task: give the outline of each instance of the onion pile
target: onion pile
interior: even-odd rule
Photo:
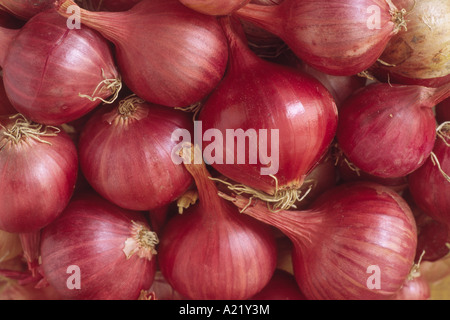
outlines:
[[[450,276],[450,162],[449,1],[441,0],[0,0],[0,300],[155,300],[188,300],[246,301],[253,305],[271,300],[432,300],[442,297],[434,290]],[[183,308],[167,308],[162,312],[191,313],[194,303],[182,303]]]

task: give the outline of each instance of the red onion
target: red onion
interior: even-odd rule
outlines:
[[[429,284],[423,276],[420,276],[406,281],[402,288],[395,294],[394,300],[429,300],[431,296],[431,290]]]
[[[142,213],[123,209],[94,194],[81,194],[71,201],[61,216],[42,231],[41,244],[42,268],[44,277],[63,299],[90,300],[136,300],[142,291],[152,286],[156,268],[155,247],[159,241],[157,235],[151,231],[146,219]]]
[[[176,130],[185,130],[192,133],[192,121],[186,113],[169,108],[148,103],[134,95],[121,100],[109,108],[105,107],[98,110],[89,120],[83,129],[78,145],[81,169],[87,180],[98,193],[108,200],[125,209],[147,211],[166,205],[175,200],[183,194],[193,182],[192,177],[183,166],[172,162],[172,151],[177,143],[172,140],[172,133]]]
[[[297,284],[294,276],[286,271],[280,269],[276,269],[271,279],[267,285],[258,293],[252,297],[252,300],[306,300],[303,294]]]
[[[136,95],[152,103],[173,107],[186,107],[201,100],[214,89],[224,75],[227,61],[227,51],[226,40],[215,17],[201,14],[184,6],[177,0],[142,0],[130,10],[123,12],[91,12],[81,8],[81,23],[98,31],[115,45],[116,58],[125,83]],[[59,13],[64,16],[70,16],[66,12],[67,7],[75,4],[71,0],[67,0],[59,6]]]
[[[0,4],[0,10],[4,10],[10,13],[23,20],[29,20],[35,15],[48,9],[52,8],[54,5],[54,0],[3,0]]]
[[[340,118],[336,136],[340,148],[348,159],[352,163],[358,168],[372,175],[384,178],[396,178],[405,176],[417,169],[424,163],[432,151],[436,135],[436,127],[433,107],[438,103],[450,95],[450,84],[436,89],[419,86],[394,85],[383,83],[373,83],[360,90],[353,95],[341,106],[339,114]]]
[[[194,205],[189,207],[180,215],[174,217],[168,221],[162,233],[159,248],[158,260],[162,273],[172,287],[183,296],[195,300],[241,300],[248,299],[261,290],[267,285],[276,267],[277,260],[275,239],[271,229],[258,221],[247,216],[240,214],[236,207],[218,196],[218,191],[204,163],[196,164],[191,159],[191,148],[186,147],[181,150],[186,169],[193,175],[199,194],[199,201]],[[202,154],[198,145],[195,149],[196,156]]]
[[[249,205],[249,199],[239,195],[234,196],[220,195],[231,200],[244,213],[279,229],[293,241],[293,266],[297,284],[307,299],[355,300],[360,299],[389,299],[402,287],[414,264],[417,240],[416,225],[411,210],[405,200],[389,188],[369,182],[343,184],[327,191],[318,198],[307,210],[297,211],[292,210],[273,213],[269,211],[266,205],[260,201]]]
[[[299,58],[322,72],[337,75],[354,75],[366,70],[379,58],[388,42],[405,24],[402,11],[397,10],[390,0],[320,0],[285,0],[278,6],[264,6],[253,4],[249,4],[236,11],[236,16],[249,21],[280,37]]]
[[[103,101],[114,94],[118,94],[121,88],[121,81],[108,42],[96,32],[87,28],[79,29],[68,29],[65,19],[53,11],[45,11],[33,17],[20,30],[9,46],[4,58],[0,60],[3,70],[3,76],[5,88],[10,101],[16,110],[35,122],[51,125],[59,125],[79,118],[86,114],[97,106]]]
[[[245,190],[274,204],[273,207],[288,207],[299,199],[299,190],[305,178],[324,155],[334,137],[337,124],[337,108],[330,93],[318,80],[298,70],[263,60],[251,51],[243,40],[242,30],[238,24],[232,25],[231,19],[224,17],[221,21],[228,38],[230,49],[230,61],[226,76],[205,102],[198,118],[202,123],[202,133],[220,133],[223,142],[204,143],[204,160],[226,177],[242,185]],[[239,131],[254,136],[254,141],[245,146],[230,147],[233,137],[228,138],[230,131],[240,140]]]
[[[229,0],[225,1],[221,0],[178,0],[183,4],[188,7],[194,10],[204,14],[217,16],[224,15],[228,15],[232,13],[245,5],[251,1],[249,0]]]
[[[450,228],[450,135],[450,122],[445,122],[437,128],[438,136],[431,154],[423,165],[417,170],[409,175],[408,179],[410,192],[415,202],[425,213],[435,220],[445,224]]]
[[[450,38],[450,34],[448,31],[450,27],[450,2],[439,0],[392,0],[397,7],[405,8],[408,12],[406,18],[408,27],[397,34],[389,41],[376,67],[387,73],[390,79],[406,84],[411,84],[412,81],[418,82],[425,81],[439,81],[438,86],[450,81],[450,51],[448,45]],[[430,83],[421,83],[425,86],[430,86]]]
[[[0,229],[15,233],[24,233],[36,231],[53,221],[63,210],[68,203],[74,190],[77,175],[78,165],[77,151],[74,144],[67,134],[55,127],[46,126],[32,122],[18,114],[10,117],[4,116],[0,117],[0,171],[3,172],[0,184]]]

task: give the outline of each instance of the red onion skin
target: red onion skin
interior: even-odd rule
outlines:
[[[30,19],[37,14],[53,7],[54,5],[54,0],[2,0],[2,3],[0,3],[0,12],[2,9],[12,14],[18,18],[26,21]]]
[[[0,171],[3,172],[0,187],[0,229],[14,233],[23,233],[36,231],[47,225],[60,215],[69,201],[73,193],[77,177],[78,165],[77,151],[74,144],[68,135],[61,131],[55,136],[43,137],[41,138],[51,144],[43,143],[30,138],[24,138],[17,144],[7,143],[0,151]],[[0,120],[0,124],[8,128],[13,125],[15,120],[4,116]],[[0,139],[0,146],[5,143]]]
[[[424,277],[420,276],[411,280],[407,280],[402,288],[398,291],[393,300],[429,300],[431,297],[431,290],[429,284]]]
[[[67,28],[65,19],[52,10],[41,13],[30,19],[17,35],[10,45],[5,58],[2,64],[4,85],[10,101],[16,110],[35,122],[51,125],[60,125],[77,119],[86,114],[100,104],[100,100],[91,101],[87,98],[78,96],[79,94],[92,95],[98,85],[105,79],[117,79],[119,75],[114,61],[109,43],[96,32],[87,28],[75,29]],[[94,95],[106,99],[113,94],[108,88]]]
[[[150,102],[170,107],[186,107],[200,101],[215,88],[224,75],[228,58],[226,40],[215,17],[201,14],[186,7],[177,0],[142,0],[127,12],[91,12],[81,9],[81,23],[98,31],[115,45],[116,59],[126,85],[137,95]],[[66,6],[75,4],[71,1],[65,1],[58,11],[62,15],[67,17]]]
[[[194,177],[199,194],[198,202],[188,208],[180,215],[175,216],[167,222],[162,232],[161,239],[158,249],[158,262],[164,276],[172,287],[183,296],[195,300],[247,300],[261,290],[268,283],[276,268],[277,258],[276,242],[272,229],[250,217],[240,214],[237,208],[217,195],[218,191],[213,181],[208,179],[209,175],[205,166],[195,164],[185,165]]]
[[[440,171],[436,165],[434,165],[430,156],[421,167],[408,176],[409,188],[411,194],[415,202],[425,213],[435,220],[445,224],[450,228],[450,184]],[[439,136],[436,141],[433,151],[441,167],[442,171],[448,174],[450,171],[450,149],[443,140]],[[447,143],[450,141],[447,138]]]
[[[132,236],[131,227],[134,220],[150,229],[144,216],[141,212],[130,211],[120,208],[93,193],[76,196],[70,203],[60,217],[42,231],[41,244],[42,268],[45,279],[65,300],[136,300],[142,290],[149,288],[152,284],[156,270],[156,257],[149,260],[141,258],[135,253],[128,260],[123,250],[125,241]],[[74,265],[78,266],[80,271],[80,289],[69,289],[66,282],[72,273],[67,273],[67,268]]]
[[[172,133],[179,128],[192,132],[192,121],[188,113],[144,102],[135,104],[136,110],[132,115],[122,117],[119,113],[117,104],[99,109],[88,121],[81,134],[78,147],[80,158],[80,166],[83,174],[96,191],[108,200],[126,209],[141,211],[147,211],[166,205],[175,200],[185,192],[193,182],[192,177],[181,164],[176,164],[172,161],[171,153],[177,142],[171,140]]]
[[[278,170],[275,174],[280,188],[299,188],[306,176],[321,159],[334,137],[337,125],[337,109],[331,94],[318,80],[300,71],[263,60],[250,51],[245,43],[238,36],[238,28],[236,34],[232,28],[226,31],[230,46],[230,60],[226,76],[205,103],[198,117],[202,124],[203,134],[209,129],[218,129],[226,138],[226,130],[253,130],[267,129],[269,142],[272,130],[279,130],[279,160]],[[226,142],[224,138],[223,155],[223,164],[217,163],[210,159],[205,159],[218,171],[230,179],[272,195],[276,189],[274,179],[268,175],[261,175],[261,168],[265,167],[258,159],[256,164],[249,163],[248,153],[246,149],[246,163],[238,164],[236,153],[232,164],[226,161]],[[272,145],[267,145],[268,155],[272,152]],[[227,29],[226,20],[221,20]],[[205,157],[210,158],[206,152]],[[205,149],[208,143],[204,143]]]
[[[230,0],[226,1],[220,0],[178,0],[183,4],[189,8],[204,14],[217,16],[233,14],[232,13],[245,5],[251,1],[249,0]]]
[[[306,299],[297,284],[294,276],[286,271],[280,269],[276,269],[269,283],[259,293],[254,296],[251,300],[306,300]]]
[[[382,53],[390,38],[397,32],[390,12],[390,7],[385,0],[362,0],[358,1],[348,0],[304,1],[286,0],[277,6],[264,6],[249,4],[235,12],[240,19],[245,19],[278,36],[288,45],[299,58],[319,70],[328,74],[345,76],[358,74],[373,65]],[[366,11],[370,6],[377,6],[380,10],[380,28],[371,30],[368,26],[369,16]]]
[[[386,187],[368,182],[342,184],[326,192],[313,203],[308,210],[296,211],[281,211],[271,214],[262,202],[258,202],[246,209],[244,213],[278,228],[293,241],[293,268],[297,282],[307,300],[378,300],[391,299],[404,283],[413,264],[416,251],[417,235],[415,221],[409,206],[397,193]],[[380,271],[380,289],[369,289],[367,284],[371,273],[367,271],[369,266],[378,266]],[[235,196],[232,200],[240,209],[247,205],[248,200],[241,196]]]
[[[434,89],[418,86],[391,85],[383,83],[373,83],[358,91],[341,106],[339,114],[340,118],[336,136],[340,148],[348,159],[357,167],[369,174],[384,178],[395,178],[404,177],[420,167],[426,160],[432,151],[436,135],[435,117],[432,109],[436,98]]]

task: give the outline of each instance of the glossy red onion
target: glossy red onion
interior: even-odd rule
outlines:
[[[30,121],[18,113],[14,117],[4,116],[0,117],[0,170],[3,174],[0,183],[0,229],[10,232],[17,233],[34,232],[45,226],[59,216],[68,203],[73,193],[77,176],[78,166],[78,159],[76,147],[68,135],[56,127],[44,126]]]
[[[54,0],[3,0],[0,4],[0,10],[4,10],[23,20],[28,20],[37,14],[44,11],[48,10],[54,6]]]
[[[121,100],[110,107],[104,107],[100,109],[88,120],[81,133],[78,147],[80,160],[80,167],[87,180],[100,195],[119,206],[132,210],[148,211],[169,204],[183,194],[193,182],[192,177],[181,164],[177,164],[172,161],[172,151],[178,143],[172,140],[172,133],[176,130],[184,130],[192,133],[192,120],[188,113],[173,109],[151,104],[134,95]]]
[[[324,155],[334,137],[337,124],[337,109],[331,94],[318,80],[298,70],[263,60],[251,51],[243,40],[242,29],[226,17],[221,20],[227,35],[230,47],[230,61],[226,76],[220,84],[205,102],[198,118],[202,125],[205,161],[222,174],[232,180],[258,193],[264,193],[276,203],[278,199],[297,194],[305,178]],[[242,143],[242,132],[254,140],[231,148],[232,138],[230,132],[237,136],[237,144]],[[208,136],[211,132],[220,134],[222,141],[214,141],[208,144]]]
[[[406,84],[411,84],[411,82],[425,82],[421,85],[430,86],[432,81],[440,81],[439,85],[443,85],[442,81],[450,82],[450,60],[448,43],[450,40],[450,34],[448,31],[450,27],[450,3],[447,1],[435,0],[392,0],[397,7],[406,8],[407,29],[403,30],[396,34],[388,43],[376,67],[387,73],[390,79]]]
[[[251,1],[249,0],[230,0],[226,1],[220,0],[178,0],[187,7],[203,14],[218,16],[223,15],[228,15],[232,13],[245,5]]]
[[[450,123],[444,123],[437,138],[431,154],[420,168],[408,176],[409,189],[415,202],[427,215],[440,222],[446,224],[450,229],[450,137]]]
[[[156,268],[155,247],[158,242],[158,237],[150,228],[147,221],[142,213],[123,209],[118,207],[97,195],[92,193],[79,195],[72,200],[60,217],[42,231],[41,246],[42,268],[44,277],[63,299],[80,300],[137,300],[142,290],[146,290],[152,285]]]
[[[253,296],[251,300],[306,300],[303,294],[297,284],[294,276],[286,271],[281,269],[276,269],[270,281],[260,292]]]
[[[249,199],[239,195],[230,197],[222,195],[231,201],[246,214],[277,228],[289,237],[293,243],[293,267],[297,283],[308,300],[356,300],[389,299],[401,288],[410,273],[416,252],[417,234],[414,217],[406,201],[389,188],[369,182],[343,184],[324,193],[306,210],[297,211],[293,210],[274,212],[270,212],[265,204],[258,200],[248,207]]]
[[[133,93],[150,102],[171,107],[186,107],[201,100],[215,88],[223,76],[225,71],[227,60],[227,51],[226,40],[215,17],[201,14],[184,6],[177,0],[142,0],[127,12],[91,12],[81,8],[81,23],[98,31],[115,45],[116,59],[125,83]],[[75,3],[69,0],[61,4],[59,8],[59,13],[67,17],[66,8]]]
[[[409,280],[407,280],[403,286],[396,294],[394,300],[429,300],[431,296],[431,289],[429,284],[423,276],[419,276]]]
[[[19,30],[15,30],[17,35],[10,41],[6,51],[0,53],[0,63],[3,68],[3,77],[5,89],[11,103],[16,110],[35,122],[51,125],[59,125],[82,117],[101,103],[102,99],[106,99],[118,93],[121,87],[120,77],[108,42],[95,31],[88,28],[74,29],[69,29],[66,24],[67,20],[59,15],[54,11],[45,11],[33,17]],[[0,28],[0,33],[11,32]]]
[[[285,0],[278,6],[264,6],[253,4],[249,4],[238,10],[235,14],[242,19],[245,19],[278,36],[288,45],[299,58],[322,72],[335,75],[354,75],[366,70],[379,58],[388,42],[401,28],[405,22],[400,11],[389,1],[383,0],[331,0]]]
[[[336,136],[340,148],[351,163],[368,174],[384,178],[396,178],[405,176],[418,169],[427,159],[433,148],[436,135],[436,125],[433,107],[438,103],[450,95],[450,84],[437,89],[418,86],[395,85],[384,83],[373,83],[360,90],[353,95],[341,106],[339,114],[340,118]]]
[[[204,163],[196,164],[192,161],[188,163],[191,159],[190,148],[185,147],[182,151],[186,167],[193,176],[199,193],[198,202],[188,208],[180,215],[176,216],[169,220],[164,229],[160,238],[158,260],[161,271],[171,286],[178,292],[189,299],[200,300],[241,300],[248,299],[261,290],[267,285],[276,267],[277,255],[275,238],[270,228],[256,220],[244,215],[240,214],[236,207],[218,196],[218,190],[208,171]],[[201,154],[199,147],[194,151]]]

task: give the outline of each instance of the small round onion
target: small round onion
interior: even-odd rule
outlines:
[[[56,127],[46,126],[30,121],[20,114],[0,117],[0,170],[3,174],[0,183],[0,229],[15,233],[24,233],[37,231],[48,224],[61,214],[68,203],[74,191],[78,169],[78,157],[76,148],[70,137],[63,131]]]
[[[119,101],[111,106],[106,106],[100,109],[88,120],[81,133],[78,146],[81,169],[86,179],[96,191],[108,200],[126,209],[145,211],[152,210],[167,205],[182,195],[193,182],[192,177],[182,165],[177,164],[172,161],[172,150],[178,143],[172,140],[172,133],[176,130],[184,130],[192,133],[192,121],[188,113],[158,105],[151,104],[134,95]]]
[[[43,229],[41,240],[42,271],[45,279],[60,294],[63,299],[88,300],[137,300],[142,290],[148,289],[152,284],[156,270],[155,247],[158,242],[158,237],[150,228],[143,213],[122,209],[93,193],[82,193],[73,199],[69,204],[62,215],[51,224]]]

